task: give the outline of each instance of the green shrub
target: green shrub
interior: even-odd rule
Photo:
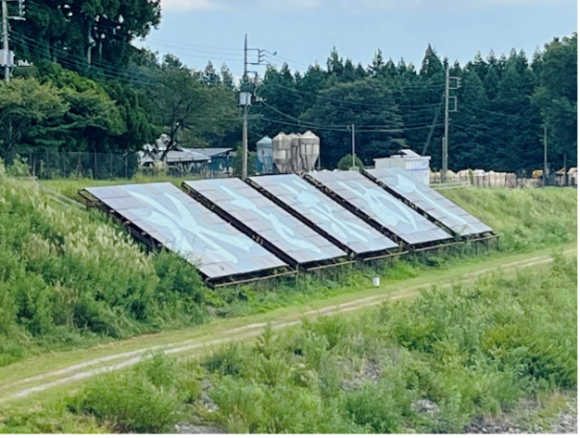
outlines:
[[[481,278],[473,285],[426,291],[411,303],[389,302],[380,308],[356,317],[339,316],[304,322],[301,327],[275,334],[269,328],[254,346],[231,346],[221,349],[201,363],[214,377],[215,386],[210,394],[220,409],[212,417],[231,432],[282,433],[370,432],[375,433],[433,432],[458,434],[476,416],[494,415],[513,409],[522,397],[532,397],[543,391],[576,387],[577,351],[576,293],[577,285],[576,260],[558,257],[550,267],[527,269],[514,276],[494,273]],[[414,408],[419,403],[434,403],[434,412],[423,412]],[[368,365],[381,366],[378,372]]]
[[[337,163],[337,168],[341,170],[350,170],[353,166],[353,159],[352,154],[347,154],[339,160],[338,165]],[[354,167],[360,169],[364,168],[364,164],[358,156],[355,156],[355,163]]]
[[[169,432],[183,418],[183,400],[177,385],[177,366],[176,361],[160,355],[156,355],[151,359],[142,363],[132,371],[121,374],[112,374],[103,376],[88,384],[81,393],[71,400],[70,405],[71,410],[75,413],[94,416],[101,423],[110,424],[112,428],[120,432],[155,433]]]
[[[105,338],[121,338],[161,329],[195,325],[204,321],[204,287],[196,269],[171,254],[148,255],[122,230],[108,221],[99,212],[88,212],[51,201],[35,182],[17,180],[0,175],[0,301],[3,305],[0,314],[0,364],[6,364],[21,358],[24,352],[65,346],[84,345],[97,342]],[[9,341],[7,331],[16,335]]]

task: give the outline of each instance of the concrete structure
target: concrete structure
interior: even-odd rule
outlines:
[[[375,169],[388,168],[392,168],[399,167],[411,172],[415,179],[416,179],[422,183],[428,185],[430,181],[429,177],[430,173],[430,156],[422,156],[409,149],[404,149],[388,158],[383,158],[375,159]]]

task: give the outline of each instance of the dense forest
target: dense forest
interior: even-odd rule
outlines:
[[[402,60],[395,62],[378,49],[368,67],[342,58],[336,48],[332,50],[325,66],[312,65],[305,71],[292,71],[286,63],[279,68],[269,67],[254,81],[237,84],[227,64],[217,68],[210,62],[203,71],[192,70],[172,55],[162,57],[132,44],[135,39],[146,37],[161,20],[161,2],[146,0],[45,0],[27,1],[27,21],[11,21],[11,46],[19,63],[12,73],[12,81],[0,84],[0,155],[9,162],[18,154],[38,151],[135,152],[165,132],[173,145],[177,142],[187,147],[237,147],[241,139],[241,113],[236,95],[241,88],[253,92],[255,99],[250,126],[251,148],[262,135],[311,130],[322,138],[321,162],[323,167],[332,168],[351,150],[350,125],[355,124],[358,156],[369,166],[374,158],[389,155],[405,146],[432,156],[432,168],[439,169],[443,131],[443,98],[446,66],[450,63],[450,75],[461,79],[453,82],[452,95],[457,97],[457,111],[451,113],[449,166],[453,170],[476,168],[499,171],[526,172],[542,167],[544,125],[547,129],[551,168],[560,169],[565,157],[569,165],[577,163],[577,34],[553,40],[530,58],[515,49],[506,55],[477,55],[464,66],[441,58],[429,44],[420,67]]]

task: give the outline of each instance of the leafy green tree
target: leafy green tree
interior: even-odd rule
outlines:
[[[337,168],[341,170],[350,170],[353,166],[353,158],[352,154],[347,154],[339,160],[338,165],[337,163]],[[364,164],[363,163],[358,156],[355,156],[355,163],[354,167],[355,167],[359,169],[363,169],[364,168]]]
[[[216,71],[211,61],[209,61],[203,73],[203,81],[208,85],[217,85],[221,84],[221,80],[219,75]]]
[[[378,49],[373,58],[373,60],[371,64],[368,69],[371,76],[375,77],[380,76],[385,65],[385,60],[384,62],[382,51]]]
[[[74,0],[51,0],[40,2],[27,2],[27,20],[13,23],[17,37],[14,42],[15,51],[24,59],[34,62],[45,59],[50,59],[65,64],[70,68],[86,68],[89,64],[89,56],[95,65],[111,73],[110,65],[124,65],[132,54],[137,50],[130,44],[133,39],[146,37],[152,28],[159,24],[161,16],[161,0]]]
[[[539,86],[535,91],[533,98],[534,103],[541,113],[544,122],[548,129],[551,156],[555,156],[560,159],[566,155],[570,164],[577,163],[577,32],[570,37],[557,38],[546,46],[540,62]]]
[[[420,76],[425,79],[429,79],[434,75],[443,71],[443,64],[441,60],[434,49],[429,44],[427,48],[422,62],[422,66],[420,72]]]
[[[493,100],[497,96],[499,84],[499,77],[497,73],[495,68],[490,68],[487,73],[484,79],[483,85],[489,100]]]
[[[176,58],[172,56],[167,56],[156,76],[154,85],[148,89],[148,97],[156,103],[155,119],[158,125],[169,138],[167,147],[160,157],[163,162],[168,152],[176,148],[181,137],[190,141],[201,138],[206,133],[222,133],[230,127],[239,117],[235,96],[230,90],[222,86],[210,86],[205,84],[201,74],[186,67]]]
[[[34,142],[37,138],[42,139],[48,135],[52,129],[57,129],[59,121],[69,109],[69,104],[64,100],[56,87],[51,84],[42,84],[35,79],[14,79],[9,83],[1,82],[0,87],[0,141],[2,157],[10,163],[14,157],[17,145],[24,142]]]
[[[224,63],[221,68],[221,81],[223,85],[227,88],[234,91],[235,87],[234,78],[232,73],[226,64]]]
[[[351,135],[347,130],[351,124],[356,124],[358,151],[363,160],[369,163],[375,158],[387,155],[400,149],[401,144],[398,140],[401,136],[402,120],[394,101],[391,91],[384,86],[380,80],[371,77],[361,81],[339,84],[328,89],[319,95],[316,104],[302,115],[301,119],[309,123],[306,128],[316,131],[317,126],[321,127],[320,131],[321,139],[321,160],[325,166],[334,167],[343,156],[351,150]]]

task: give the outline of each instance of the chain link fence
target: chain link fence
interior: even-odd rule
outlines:
[[[75,178],[106,179],[130,179],[138,172],[144,175],[154,175],[165,174],[180,177],[193,176],[207,178],[226,177],[231,176],[231,167],[217,166],[210,163],[180,163],[161,168],[140,166],[140,157],[138,153],[124,154],[85,152],[66,152],[44,151],[45,152],[19,153],[20,159],[28,164],[30,175],[42,179]]]

